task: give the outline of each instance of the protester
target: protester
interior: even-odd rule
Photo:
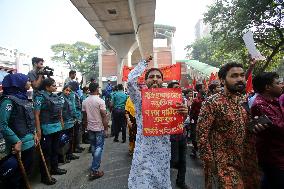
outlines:
[[[34,94],[37,93],[41,85],[44,78],[44,76],[42,72],[39,72],[44,68],[43,64],[44,60],[42,58],[34,57],[32,59],[33,70],[32,70],[28,72],[28,76],[32,86]]]
[[[16,74],[10,74],[5,76],[2,83],[3,91],[3,95],[0,100],[0,131],[4,138],[6,146],[6,150],[10,158],[16,158],[14,154],[21,154],[21,160],[28,176],[31,172],[33,163],[33,154],[35,146],[38,142],[37,136],[34,134],[35,128],[33,110],[33,105],[28,101],[27,90],[30,88],[31,84],[28,79],[28,76],[23,74],[18,73]],[[4,178],[1,187],[6,188],[20,189],[25,188],[25,183],[19,166],[12,175],[8,177]]]
[[[215,94],[221,92],[221,85],[219,81],[218,80],[215,80],[211,81],[211,82],[208,87],[209,91],[209,94],[206,96],[210,96]]]
[[[141,102],[142,104],[141,94],[138,87],[137,82],[139,75],[140,77],[147,67],[151,57],[146,59],[148,60],[143,60],[132,70],[128,76],[128,92],[135,106],[136,113],[137,131],[135,147],[130,174],[128,180],[128,187],[131,189],[157,188],[162,189],[171,189],[170,174],[170,155],[171,151],[170,146],[170,135],[158,136],[151,136],[151,137],[143,135],[142,117]],[[146,72],[145,77],[145,82],[148,88],[158,88],[162,87],[163,75],[159,69],[155,68],[151,68]],[[187,115],[187,108],[184,106],[179,104],[177,107],[177,111],[183,115]]]
[[[114,136],[115,136],[113,141],[115,142],[119,142],[118,138],[120,130],[121,132],[122,130],[122,143],[125,143],[126,141],[126,129],[125,110],[125,106],[127,99],[127,95],[124,93],[122,84],[118,84],[117,89],[118,87],[118,91],[112,96],[111,103],[111,107],[113,107],[113,112],[114,130]]]
[[[192,141],[192,145],[193,145],[192,151],[190,155],[192,158],[196,158],[197,156],[198,147],[197,146],[196,131],[196,127],[198,118],[202,104],[203,100],[204,102],[205,96],[204,85],[202,84],[197,84],[195,88],[198,93],[196,98],[194,98],[192,103],[191,105],[190,114],[189,112],[190,118],[190,137]]]
[[[67,163],[71,161],[72,160],[79,159],[79,156],[74,155],[73,152],[73,145],[75,145],[74,126],[74,122],[76,118],[76,110],[75,103],[70,96],[70,94],[72,91],[71,86],[67,85],[65,86],[64,86],[62,94],[60,95],[63,100],[63,106],[62,115],[64,123],[63,133],[67,135],[69,139],[69,146],[68,150],[66,154],[66,159]]]
[[[216,178],[215,180],[218,188],[237,188],[254,189],[259,188],[260,179],[258,170],[256,152],[254,144],[254,134],[250,132],[247,126],[250,119],[249,114],[243,106],[243,102],[246,102],[242,95],[245,89],[245,74],[242,65],[234,62],[223,65],[220,69],[218,75],[224,87],[224,92],[209,97],[202,105],[198,121],[197,130],[198,143],[201,160],[204,162],[205,182],[205,188],[211,188],[212,184],[212,178]],[[258,130],[263,129],[257,125],[254,127]]]
[[[69,70],[69,77],[65,79],[64,84],[65,87],[69,82],[76,81],[75,78],[76,80],[76,71],[75,70],[71,70],[70,72]]]
[[[134,152],[136,136],[137,132],[137,126],[135,116],[135,107],[130,97],[128,97],[126,102],[125,109],[125,114],[127,122],[127,125],[129,129],[129,155],[132,156]]]
[[[39,92],[39,95],[35,97],[35,120],[37,135],[41,142],[40,142],[43,151],[44,157],[51,174],[55,175],[59,175],[66,174],[67,170],[58,168],[58,153],[57,151],[59,147],[59,136],[60,132],[64,127],[62,115],[62,102],[61,98],[57,95],[52,93],[57,90],[55,80],[51,78],[43,79],[42,86],[43,91]],[[41,161],[40,166],[41,178],[41,182],[48,185],[56,184],[56,178],[49,180],[45,169],[43,161]]]
[[[172,134],[170,138],[171,142],[171,163],[174,167],[178,169],[177,179],[176,180],[176,184],[179,188],[184,189],[189,189],[189,185],[188,187],[185,182],[186,166],[186,158],[187,144],[186,129],[185,126],[182,134],[173,135]],[[171,82],[170,84],[169,82],[168,88],[180,88],[180,86],[179,82]]]
[[[87,125],[87,129],[89,133],[89,138],[91,146],[91,150],[93,158],[91,168],[91,172],[89,176],[90,181],[91,180],[96,179],[101,177],[105,174],[104,173],[103,171],[99,171],[104,144],[104,137],[106,133],[107,135],[108,126],[108,122],[107,118],[105,102],[99,96],[99,85],[96,83],[92,83],[89,85],[90,95],[87,99],[83,101],[82,107],[83,115],[85,122],[84,125]]]
[[[267,117],[269,119],[264,123],[269,123],[272,125],[265,130],[257,134],[256,146],[257,150],[259,164],[264,172],[264,181],[262,184],[262,188],[269,189],[284,189],[284,116],[281,110],[280,104],[278,99],[283,91],[283,85],[280,81],[278,73],[272,72],[265,72],[258,75],[253,78],[253,88],[258,94],[251,108],[252,115],[257,116],[263,118]]]

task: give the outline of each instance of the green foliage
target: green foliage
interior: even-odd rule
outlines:
[[[214,41],[210,35],[196,40],[193,44],[186,46],[186,50],[188,51],[187,56],[188,58],[198,60],[200,61],[216,67],[219,67],[223,64],[227,62],[233,61],[240,62],[245,62],[247,57],[247,52],[245,48],[233,49],[229,51],[227,49],[227,44],[223,42],[225,41],[220,40],[218,41]]]
[[[250,29],[253,31],[255,40],[257,47],[267,59],[257,64],[256,70],[260,71],[269,70],[280,64],[281,59],[283,59],[284,55],[284,4],[279,0],[217,0],[209,9],[205,14],[204,21],[211,26],[211,39],[208,44],[213,43],[217,49],[213,49],[213,61],[216,57],[219,62],[228,59],[242,60],[245,65],[248,61],[245,48],[242,38],[245,30]],[[224,57],[220,59],[217,57]],[[194,48],[192,50],[194,53]]]
[[[52,58],[53,61],[60,62],[64,63],[68,65],[70,69],[74,69],[80,72],[87,77],[87,79],[93,78],[97,78],[98,76],[98,71],[97,67],[98,59],[98,54],[99,46],[93,45],[83,42],[77,42],[73,44],[56,44],[51,46],[51,50],[53,51],[54,55]]]

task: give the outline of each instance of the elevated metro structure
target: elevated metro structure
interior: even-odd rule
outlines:
[[[156,2],[155,0],[70,0],[73,4],[97,32],[97,36],[100,40],[105,48],[113,50],[116,54],[117,70],[117,81],[121,81],[122,66],[125,64],[130,65],[132,61],[129,58],[137,60],[153,54],[154,25]]]

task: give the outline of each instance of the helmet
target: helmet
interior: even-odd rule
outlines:
[[[4,179],[9,177],[13,175],[17,170],[18,166],[18,162],[15,156],[13,155],[11,155],[6,157],[0,161],[0,179]]]
[[[61,146],[62,148],[65,144],[69,143],[70,139],[68,135],[64,133],[62,134],[61,135],[59,139],[60,148]]]

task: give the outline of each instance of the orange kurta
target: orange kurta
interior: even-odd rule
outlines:
[[[255,136],[248,129],[247,124],[250,118],[248,114],[241,104],[245,101],[239,96],[233,99],[231,94],[225,94],[224,92],[213,95],[203,103],[198,121],[197,130],[198,143],[200,152],[200,156],[203,161],[206,168],[205,173],[209,175],[209,182],[212,174],[215,176],[217,182],[218,188],[227,189],[255,189],[259,188],[260,180],[259,172],[257,164],[257,159],[255,147]]]

